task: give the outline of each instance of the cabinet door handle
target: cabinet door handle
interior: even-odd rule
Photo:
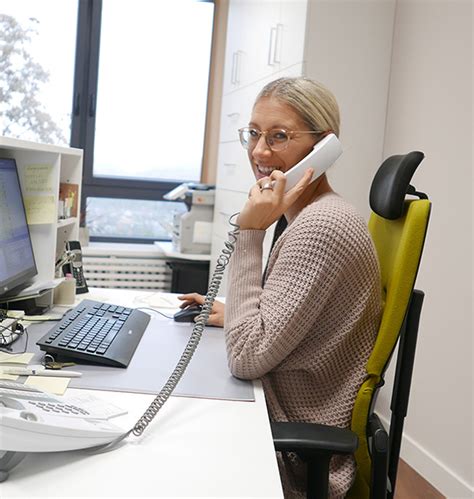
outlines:
[[[237,112],[234,112],[226,114],[227,117],[231,119],[236,118],[238,118],[240,115],[241,114]]]
[[[236,84],[240,84],[241,69],[241,65],[242,51],[238,50],[236,54],[236,73],[235,82]]]
[[[280,23],[278,23],[276,29],[276,38],[274,47],[273,60],[274,63],[277,64],[281,63],[282,40],[282,34],[284,25]]]
[[[232,60],[231,79],[231,84],[235,84],[236,82],[236,69],[237,63],[236,65],[237,52],[234,52],[232,56]]]
[[[268,53],[268,59],[267,61],[268,65],[273,66],[274,62],[275,45],[276,39],[276,34],[277,30],[276,27],[271,27],[270,32],[269,48]]]

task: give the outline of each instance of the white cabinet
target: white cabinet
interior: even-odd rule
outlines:
[[[3,137],[0,137],[0,157],[7,158],[12,158],[16,160],[23,197],[30,194],[31,183],[36,180],[31,176],[43,166],[42,171],[48,174],[37,178],[38,185],[33,197],[33,201],[43,201],[43,214],[32,223],[30,215],[29,227],[38,273],[33,281],[42,282],[53,280],[55,273],[55,263],[64,249],[66,240],[78,240],[83,155],[82,150],[73,148],[53,146]],[[66,219],[58,220],[58,207],[60,183],[77,185],[77,216]],[[38,202],[34,207],[40,210]],[[27,210],[28,217],[28,208],[32,209],[32,205],[28,205]]]
[[[220,139],[217,170],[217,189],[219,202],[215,212],[215,240],[222,244],[225,233],[222,227],[222,213],[230,211],[227,206],[245,205],[249,183],[253,183],[245,152],[239,148],[237,129],[248,124],[255,97],[266,83],[283,76],[308,76],[323,83],[334,92],[341,110],[344,154],[337,166],[330,174],[332,186],[363,213],[368,214],[367,191],[375,170],[380,163],[383,151],[383,136],[390,77],[390,65],[396,1],[372,2],[332,2],[325,0],[229,0],[230,6],[228,19],[226,73],[222,105]],[[213,241],[212,254],[217,253]],[[233,84],[228,77],[234,75]],[[269,250],[265,248],[264,258]]]
[[[211,272],[214,267],[230,229],[229,216],[241,210],[247,199],[249,189],[255,182],[246,151],[241,147],[238,136],[238,129],[248,125],[255,99],[265,84],[284,76],[302,76],[304,68],[303,56],[304,50],[307,0],[230,0],[229,6],[223,92],[216,186],[216,199],[211,256]],[[267,233],[264,244],[263,267],[266,263],[273,231],[273,226]],[[225,295],[225,283],[218,294]]]
[[[226,95],[275,73],[291,65],[302,62],[305,30],[306,8],[307,0],[231,0],[229,7],[223,94]]]
[[[220,143],[239,140],[238,133],[238,129],[248,125],[251,115],[253,105],[258,94],[266,84],[280,77],[294,77],[303,75],[303,63],[298,63],[277,72],[273,73],[265,78],[229,94],[224,96],[222,100],[221,113],[220,138]]]
[[[305,45],[306,25],[308,2],[307,0],[285,0],[281,1],[280,20],[277,27],[276,54],[279,69],[287,68],[303,61],[303,57]],[[310,25],[307,29],[311,29]]]
[[[251,168],[246,150],[244,150],[240,142],[235,142],[222,143],[219,150],[217,180],[218,191],[223,190],[235,191],[246,194],[248,193],[251,187],[256,182]]]

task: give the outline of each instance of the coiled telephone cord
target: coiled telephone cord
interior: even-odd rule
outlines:
[[[212,309],[213,304],[217,296],[224,274],[225,269],[229,262],[231,256],[235,249],[235,245],[240,227],[236,223],[232,221],[239,213],[230,216],[229,223],[234,229],[228,233],[229,238],[217,261],[216,267],[212,276],[201,312],[197,318],[190,337],[184,351],[173,372],[159,393],[135,425],[131,432],[136,436],[140,436],[149,424],[155,417],[172,393],[183,375],[198,345]]]

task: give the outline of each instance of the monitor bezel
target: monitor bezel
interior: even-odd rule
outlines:
[[[28,235],[33,261],[33,266],[32,266],[21,273],[16,275],[9,280],[7,280],[0,284],[0,303],[5,297],[9,297],[26,287],[31,283],[31,279],[36,276],[38,272],[34,250],[31,235],[30,227],[27,220],[26,212],[23,194],[21,186],[17,163],[14,158],[0,157],[0,161],[7,161],[13,164],[20,193],[22,207],[27,229]]]

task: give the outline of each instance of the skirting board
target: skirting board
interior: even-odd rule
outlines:
[[[418,443],[404,432],[401,450],[401,458],[413,468],[441,493],[449,499],[471,499],[474,495],[474,488],[461,478],[452,470],[425,449]],[[389,420],[377,413],[387,429],[390,425]]]

